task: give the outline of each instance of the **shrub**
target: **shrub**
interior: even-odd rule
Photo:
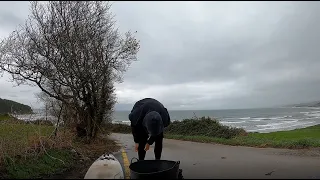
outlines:
[[[224,138],[228,139],[241,135],[245,135],[246,133],[243,129],[239,128],[235,128],[227,126],[221,124],[216,120],[209,117],[202,117],[198,119],[186,119],[182,121],[175,121],[170,124],[165,130],[165,133],[177,135],[194,136],[204,136],[211,137]]]
[[[130,126],[126,124],[114,123],[115,124],[110,124],[110,131],[116,133],[131,133],[132,131]]]
[[[209,117],[202,117],[198,119],[186,119],[182,121],[175,121],[170,124],[165,130],[165,134],[179,135],[188,136],[202,136],[211,137],[224,138],[229,139],[238,136],[243,136],[247,134],[244,129],[231,127],[222,125],[216,120]],[[131,128],[129,125],[123,124],[112,124],[110,130],[111,132],[118,133],[131,133]]]

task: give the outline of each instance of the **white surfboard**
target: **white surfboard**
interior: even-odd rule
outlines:
[[[119,161],[111,154],[105,154],[101,156],[90,166],[84,178],[85,179],[124,179],[124,175],[122,167]]]

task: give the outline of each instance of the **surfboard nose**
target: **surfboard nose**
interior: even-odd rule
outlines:
[[[84,178],[85,179],[124,179],[124,175],[122,167],[118,159],[112,154],[106,154],[102,155],[90,166]]]

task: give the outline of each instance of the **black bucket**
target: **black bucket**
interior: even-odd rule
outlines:
[[[180,161],[159,160],[143,160],[132,163],[132,159],[129,167],[130,169],[130,179],[150,179],[154,178],[161,179],[159,178],[170,179],[178,179],[179,173],[179,169]]]

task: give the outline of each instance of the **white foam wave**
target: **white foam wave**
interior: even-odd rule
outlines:
[[[320,111],[313,111],[308,113],[307,113],[304,115],[311,117],[313,117],[320,118]]]
[[[220,121],[220,123],[225,124],[237,124],[244,123],[247,121]]]
[[[271,123],[263,125],[256,125],[256,127],[271,127],[280,126],[284,124],[286,124],[295,123],[299,121],[297,120],[294,120],[290,121],[282,121],[278,123]]]
[[[268,120],[268,118],[253,118],[250,120],[248,121],[257,122],[264,120]]]
[[[253,119],[249,121],[258,122],[264,120],[289,120],[287,119],[294,117],[290,115],[285,115],[287,116],[281,116],[271,117],[267,117],[255,118],[251,118]]]
[[[269,124],[269,126],[258,126],[260,127],[264,127],[266,128],[262,128],[254,130],[254,131],[258,131],[273,130],[282,129],[286,128],[285,129],[294,127],[299,126],[307,125],[310,124],[314,124],[315,122],[313,121],[311,122],[307,122],[301,123],[303,122],[299,123],[294,123],[290,125],[291,124],[281,124],[280,126],[279,122],[277,125],[277,123]]]
[[[305,114],[309,114],[311,112],[300,112],[298,113]]]
[[[130,124],[130,121],[113,121],[113,123],[124,124]]]
[[[300,121],[298,120],[303,120],[303,118],[301,119],[294,118],[296,119],[290,118],[286,118],[288,119],[282,119],[281,121],[287,122],[294,121],[298,121],[296,120]]]
[[[249,120],[252,122],[259,122],[264,119],[255,119],[253,120]]]
[[[240,118],[238,119],[245,120],[251,119],[251,117],[242,117],[244,118]]]

